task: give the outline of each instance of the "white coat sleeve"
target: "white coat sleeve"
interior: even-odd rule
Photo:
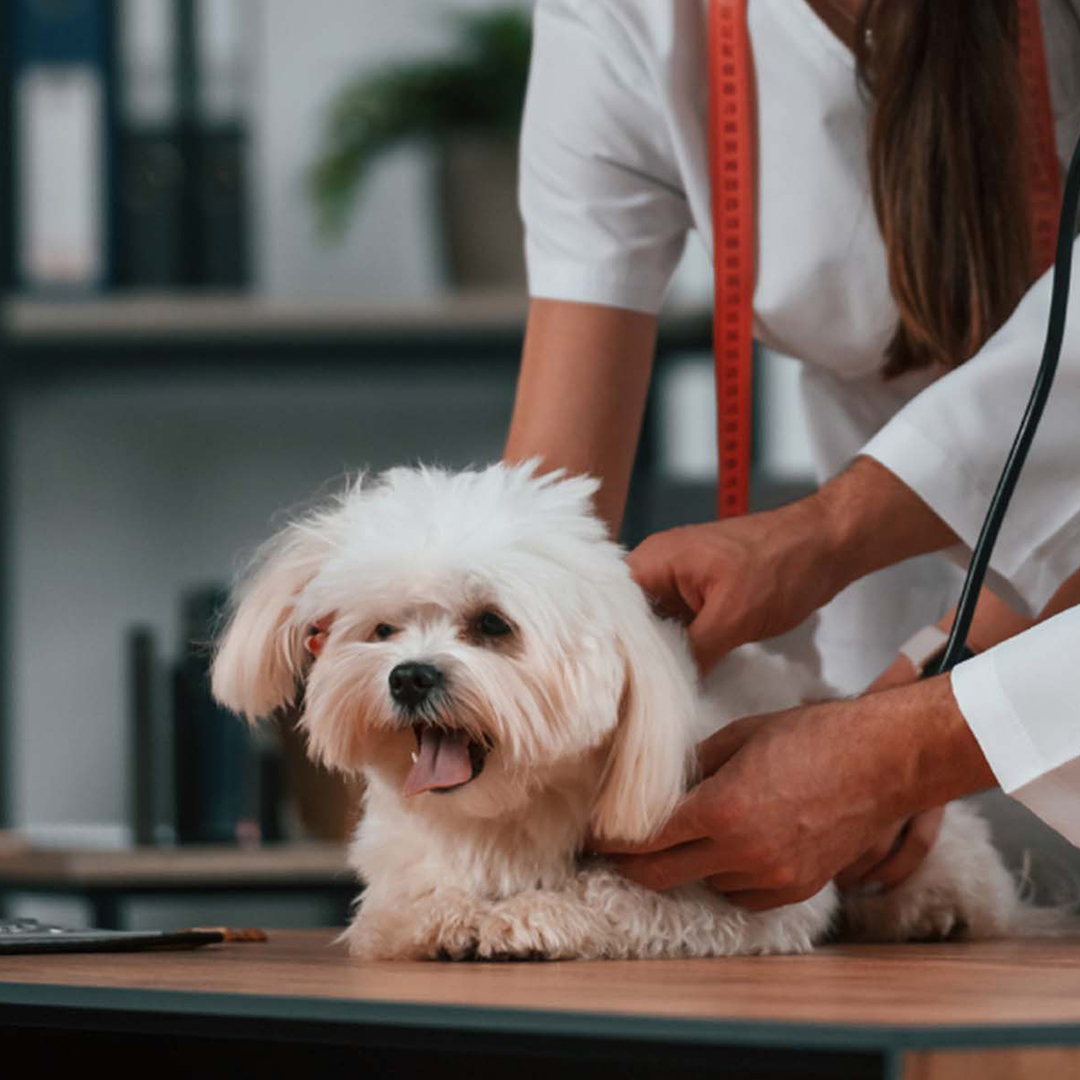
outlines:
[[[967,550],[952,553],[964,563],[970,555],[1030,394],[1043,349],[1049,311],[1052,271],[1038,279],[1001,329],[968,362],[931,384],[896,414],[862,450],[880,462],[920,496],[956,532]],[[1080,271],[1072,274],[1065,339],[1054,388],[994,550],[988,583],[1033,614],[1042,608],[1065,578],[1080,567]]]
[[[956,667],[951,674],[952,691],[967,723],[1003,790],[1026,806],[1075,845],[1080,846],[1080,663],[1080,607],[1073,608]]]
[[[633,28],[618,4],[584,0],[539,0],[535,7],[533,49],[520,148],[519,195],[526,236],[526,257],[530,295],[656,312],[660,307],[690,227],[689,205],[679,180],[654,80],[633,40]]]

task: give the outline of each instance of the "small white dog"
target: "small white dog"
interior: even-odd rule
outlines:
[[[862,937],[898,940],[957,932],[980,938],[1018,930],[1026,909],[990,841],[986,824],[962,804],[948,807],[936,847],[906,884],[882,897],[841,901],[832,885],[805,902],[759,914],[747,914],[701,884],[656,894],[579,855],[586,834],[639,842],[657,831],[692,782],[697,742],[737,716],[780,709],[829,692],[805,673],[755,647],[739,650],[720,665],[702,692],[681,627],[657,619],[590,506],[595,480],[538,474],[533,464],[453,473],[429,469],[393,469],[373,483],[358,481],[328,508],[289,525],[266,545],[238,593],[213,666],[213,691],[227,707],[253,720],[303,697],[302,723],[315,761],[367,780],[366,806],[350,859],[366,887],[346,937],[352,952],[363,958],[646,958],[806,951],[826,935],[842,913],[845,928]]]

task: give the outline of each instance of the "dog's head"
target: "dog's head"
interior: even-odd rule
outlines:
[[[433,812],[487,817],[524,808],[535,793],[588,760],[596,768],[591,826],[596,835],[641,840],[662,823],[684,790],[692,755],[694,669],[677,630],[659,623],[590,505],[598,482],[586,477],[539,476],[533,463],[454,473],[428,469],[392,469],[374,482],[358,481],[330,507],[290,525],[265,547],[238,593],[213,665],[213,692],[225,705],[253,720],[300,698],[312,758],[347,773],[366,768]]]

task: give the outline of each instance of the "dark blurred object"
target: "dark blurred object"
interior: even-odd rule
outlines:
[[[173,131],[151,128],[126,128],[120,135],[120,183],[117,280],[120,285],[148,288],[167,288],[179,284],[182,219],[181,214],[184,165]]]
[[[261,754],[265,749],[241,720],[217,704],[210,694],[210,644],[228,595],[223,589],[211,588],[190,593],[183,601],[181,629],[182,653],[173,673],[173,705],[177,840],[182,843],[210,843],[280,841],[280,821],[260,821]],[[274,784],[274,769],[268,768],[268,779]]]
[[[118,283],[131,287],[236,289],[249,285],[246,88],[245,43],[249,38],[243,17],[247,7],[236,0],[219,3],[209,24],[201,25],[198,17],[212,15],[211,9],[192,0],[171,0],[163,6],[126,4],[123,12],[132,24],[121,28],[124,109],[120,135],[121,171]]]
[[[516,208],[516,147],[527,80],[531,45],[531,26],[528,12],[517,6],[487,12],[456,15],[459,39],[452,55],[388,65],[352,79],[332,100],[327,117],[323,149],[309,176],[310,190],[321,225],[328,234],[341,234],[373,162],[388,149],[408,139],[421,138],[431,141],[440,153],[441,208],[444,213],[448,267],[453,284],[460,286],[523,283],[520,248],[521,229]],[[458,245],[468,242],[477,221],[488,214],[492,226],[480,226],[484,236],[504,230],[517,243],[517,256],[508,269],[494,269],[487,263],[476,263],[474,251],[458,252]],[[512,246],[500,237],[498,250]],[[479,277],[470,277],[473,266],[479,266]],[[456,217],[464,206],[469,211],[465,217]]]
[[[148,845],[173,839],[172,815],[168,808],[171,801],[171,780],[162,764],[168,760],[169,738],[165,727],[155,641],[151,630],[146,627],[135,627],[129,632],[128,649],[130,697],[130,803],[133,838],[136,845]]]
[[[200,242],[196,265],[198,274],[196,284],[219,291],[244,287],[250,284],[248,249],[248,210],[246,165],[247,143],[246,133],[241,123],[222,123],[213,126],[203,125],[199,131],[198,217]]]
[[[10,31],[9,62],[0,67],[0,79],[9,83],[3,96],[12,108],[11,217],[16,229],[14,266],[17,286],[38,290],[88,290],[111,284],[115,218],[112,152],[116,117],[114,33],[114,4],[105,0],[5,0],[4,29]]]

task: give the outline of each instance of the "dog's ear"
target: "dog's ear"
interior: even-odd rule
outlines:
[[[625,660],[625,677],[616,728],[590,825],[596,837],[634,842],[645,841],[663,825],[684,793],[695,768],[695,721],[698,702],[695,671],[679,627],[662,623],[649,612],[642,596],[638,612],[624,623],[618,634],[618,644]]]
[[[313,628],[295,618],[294,604],[303,587],[314,577],[332,546],[328,528],[313,521],[291,524],[266,544],[255,557],[252,570],[234,592],[231,615],[217,643],[211,678],[212,691],[218,702],[252,722],[295,700],[297,684],[312,655],[318,651],[309,640]]]

